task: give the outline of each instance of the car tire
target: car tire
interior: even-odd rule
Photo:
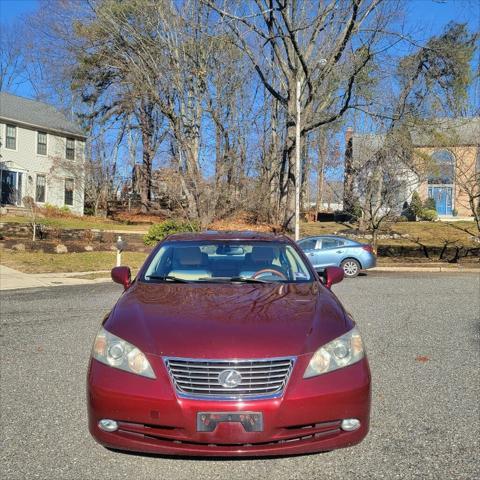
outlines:
[[[361,266],[359,262],[355,259],[351,258],[344,259],[341,263],[340,267],[343,269],[345,277],[349,278],[353,278],[357,276],[361,270]]]

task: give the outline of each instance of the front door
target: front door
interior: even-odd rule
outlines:
[[[453,204],[452,200],[453,196],[453,188],[449,186],[430,186],[429,189],[428,195],[435,200],[436,208],[438,215],[447,216],[451,216],[453,209]]]
[[[21,201],[21,184],[22,180],[21,173],[11,171],[7,170],[1,170],[1,194],[0,201],[2,205],[20,205]]]

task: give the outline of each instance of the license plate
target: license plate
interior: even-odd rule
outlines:
[[[258,412],[197,412],[197,431],[202,432],[213,432],[219,423],[226,422],[230,422],[241,423],[246,432],[258,432],[263,431],[263,414]]]

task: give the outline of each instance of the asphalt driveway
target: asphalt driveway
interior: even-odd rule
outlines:
[[[113,304],[121,291],[120,287],[111,284],[33,289],[0,293],[1,331],[1,432],[2,446],[0,471],[5,479],[190,479],[345,479],[374,478],[467,479],[478,478],[480,425],[480,351],[479,347],[480,277],[474,274],[375,274],[344,281],[333,289],[357,320],[367,345],[374,385],[371,431],[366,440],[357,447],[322,454],[258,460],[199,460],[130,455],[111,452],[98,445],[90,438],[86,423],[85,392],[85,375],[91,344],[102,317]]]

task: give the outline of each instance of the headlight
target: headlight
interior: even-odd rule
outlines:
[[[102,327],[96,337],[93,348],[92,357],[101,362],[109,366],[150,378],[156,378],[147,358],[138,348],[122,339],[110,333]]]
[[[361,360],[364,356],[364,351],[362,339],[356,326],[353,329],[323,346],[315,352],[304,374],[303,378],[308,378],[336,370],[353,364]]]

